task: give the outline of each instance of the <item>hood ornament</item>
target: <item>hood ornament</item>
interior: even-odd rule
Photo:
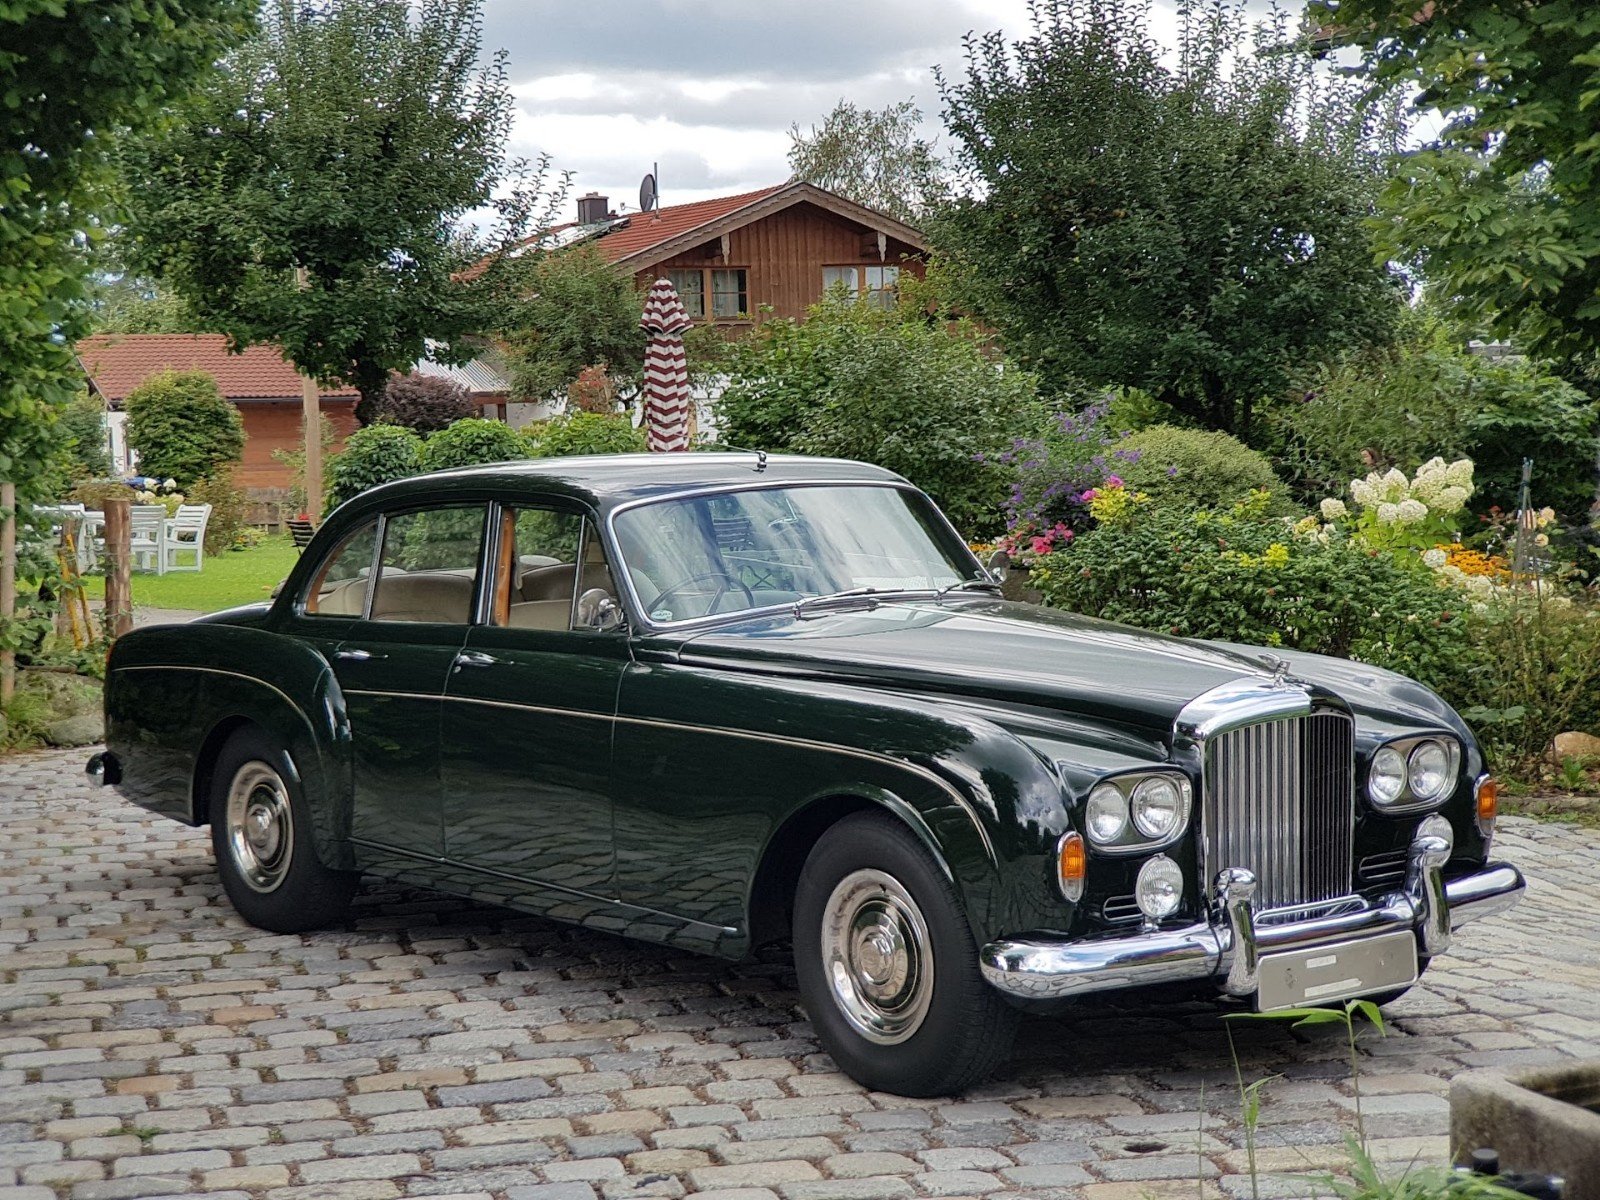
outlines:
[[[1289,679],[1290,665],[1288,661],[1274,654],[1269,653],[1261,655],[1260,663],[1273,673],[1268,686],[1275,689],[1281,689],[1289,686]]]

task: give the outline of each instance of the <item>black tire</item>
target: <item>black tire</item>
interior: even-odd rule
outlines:
[[[988,1076],[1010,1053],[1019,1016],[980,975],[976,945],[956,892],[929,851],[901,823],[884,813],[857,813],[838,822],[816,843],[802,870],[795,895],[793,944],[800,993],[822,1044],[842,1070],[869,1088],[914,1097],[950,1095]],[[917,965],[931,955],[931,972]]]
[[[296,933],[340,923],[359,880],[356,873],[330,870],[318,860],[311,835],[310,814],[289,755],[260,729],[252,728],[238,731],[223,748],[213,773],[209,810],[213,848],[224,889],[236,910],[253,926],[278,933]]]

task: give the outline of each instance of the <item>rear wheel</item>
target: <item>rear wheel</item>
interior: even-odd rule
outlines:
[[[973,938],[955,889],[926,848],[901,824],[884,814],[858,813],[829,828],[810,853],[797,885],[794,919],[795,959],[801,994],[824,1047],[845,1072],[868,1087],[910,1096],[948,1095],[984,1078],[1008,1055],[1018,1016],[981,977]]]
[[[213,847],[224,888],[235,909],[252,925],[275,932],[300,932],[337,923],[343,918],[359,877],[354,873],[330,870],[318,860],[310,835],[309,813],[290,757],[262,731],[251,729],[235,734],[223,749],[214,770],[210,809]]]

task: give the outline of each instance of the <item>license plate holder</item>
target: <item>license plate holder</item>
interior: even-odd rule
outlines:
[[[1335,1002],[1409,986],[1418,979],[1416,940],[1414,933],[1405,930],[1302,949],[1266,954],[1260,957],[1256,1008],[1262,1011]]]

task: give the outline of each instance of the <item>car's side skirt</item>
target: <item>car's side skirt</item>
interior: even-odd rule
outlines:
[[[378,876],[567,923],[732,959],[742,958],[748,948],[748,934],[744,930],[696,921],[576,890],[417,853],[375,842],[353,839],[362,869]]]

